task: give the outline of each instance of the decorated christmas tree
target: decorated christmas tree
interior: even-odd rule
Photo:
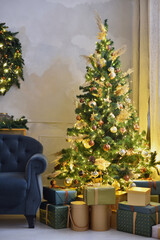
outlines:
[[[55,161],[55,168],[52,174],[49,175],[49,179],[52,179],[52,183],[55,183],[54,179],[64,179],[65,186],[75,186],[80,189],[84,184],[103,183],[109,183],[117,189],[125,189],[133,184],[133,179],[144,178],[149,178],[153,167],[156,167],[156,152],[152,153],[149,148],[149,145],[146,139],[146,132],[139,132],[139,121],[137,113],[132,104],[130,98],[129,82],[128,78],[132,70],[123,73],[121,69],[121,65],[119,56],[124,53],[125,47],[115,51],[112,39],[107,38],[108,25],[106,19],[102,25],[101,18],[97,15],[96,17],[99,30],[98,36],[99,42],[96,42],[96,48],[94,53],[89,56],[84,56],[87,61],[89,66],[86,67],[85,83],[80,88],[82,94],[77,96],[78,102],[78,106],[75,110],[76,116],[76,122],[73,128],[67,129],[67,141],[70,142],[70,147],[57,153],[58,157]]]

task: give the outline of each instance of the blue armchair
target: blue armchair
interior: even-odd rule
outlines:
[[[42,154],[43,148],[41,144],[36,140],[28,136],[16,135],[0,134],[0,214],[24,214],[27,220],[29,228],[34,228],[34,222],[36,215],[36,213],[40,205],[42,196],[42,185],[41,174],[45,171],[47,164],[46,158]]]

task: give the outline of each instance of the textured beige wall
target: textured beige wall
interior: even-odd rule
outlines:
[[[115,43],[115,48],[119,48],[126,43],[128,51],[121,57],[122,67],[124,71],[132,66],[132,33],[134,0],[1,0],[0,13],[0,21],[6,23],[11,31],[19,31],[19,38],[21,42],[23,51],[23,57],[25,62],[24,73],[25,81],[21,83],[21,88],[12,87],[10,91],[4,96],[0,96],[0,112],[5,112],[18,118],[23,115],[29,119],[29,125],[30,129],[27,135],[32,136],[41,141],[44,146],[44,152],[47,156],[50,163],[54,158],[53,153],[66,146],[65,137],[67,127],[71,127],[75,121],[74,108],[75,110],[74,99],[78,91],[79,85],[85,81],[84,77],[86,64],[84,60],[79,56],[83,54],[87,55],[94,52],[97,33],[98,31],[93,11],[97,10],[102,19],[108,18],[109,28],[109,36]],[[51,171],[53,165],[49,163],[47,171]]]

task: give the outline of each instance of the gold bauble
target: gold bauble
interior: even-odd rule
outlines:
[[[68,187],[72,185],[72,178],[67,177],[66,179],[65,177],[64,184],[64,185]]]
[[[85,148],[87,149],[93,147],[88,143],[90,143],[90,139],[84,139],[82,142]]]
[[[112,133],[116,133],[117,132],[117,128],[118,127],[114,126],[110,128],[110,130]]]

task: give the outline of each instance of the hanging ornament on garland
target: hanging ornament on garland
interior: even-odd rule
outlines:
[[[9,92],[10,87],[14,84],[19,88],[20,88],[19,78],[20,79],[24,80],[23,75],[23,69],[24,61],[22,57],[21,44],[18,38],[15,37],[16,34],[6,30],[9,27],[5,26],[5,23],[4,23],[0,23],[0,57],[1,55],[0,64],[0,95],[5,95],[8,90]]]

